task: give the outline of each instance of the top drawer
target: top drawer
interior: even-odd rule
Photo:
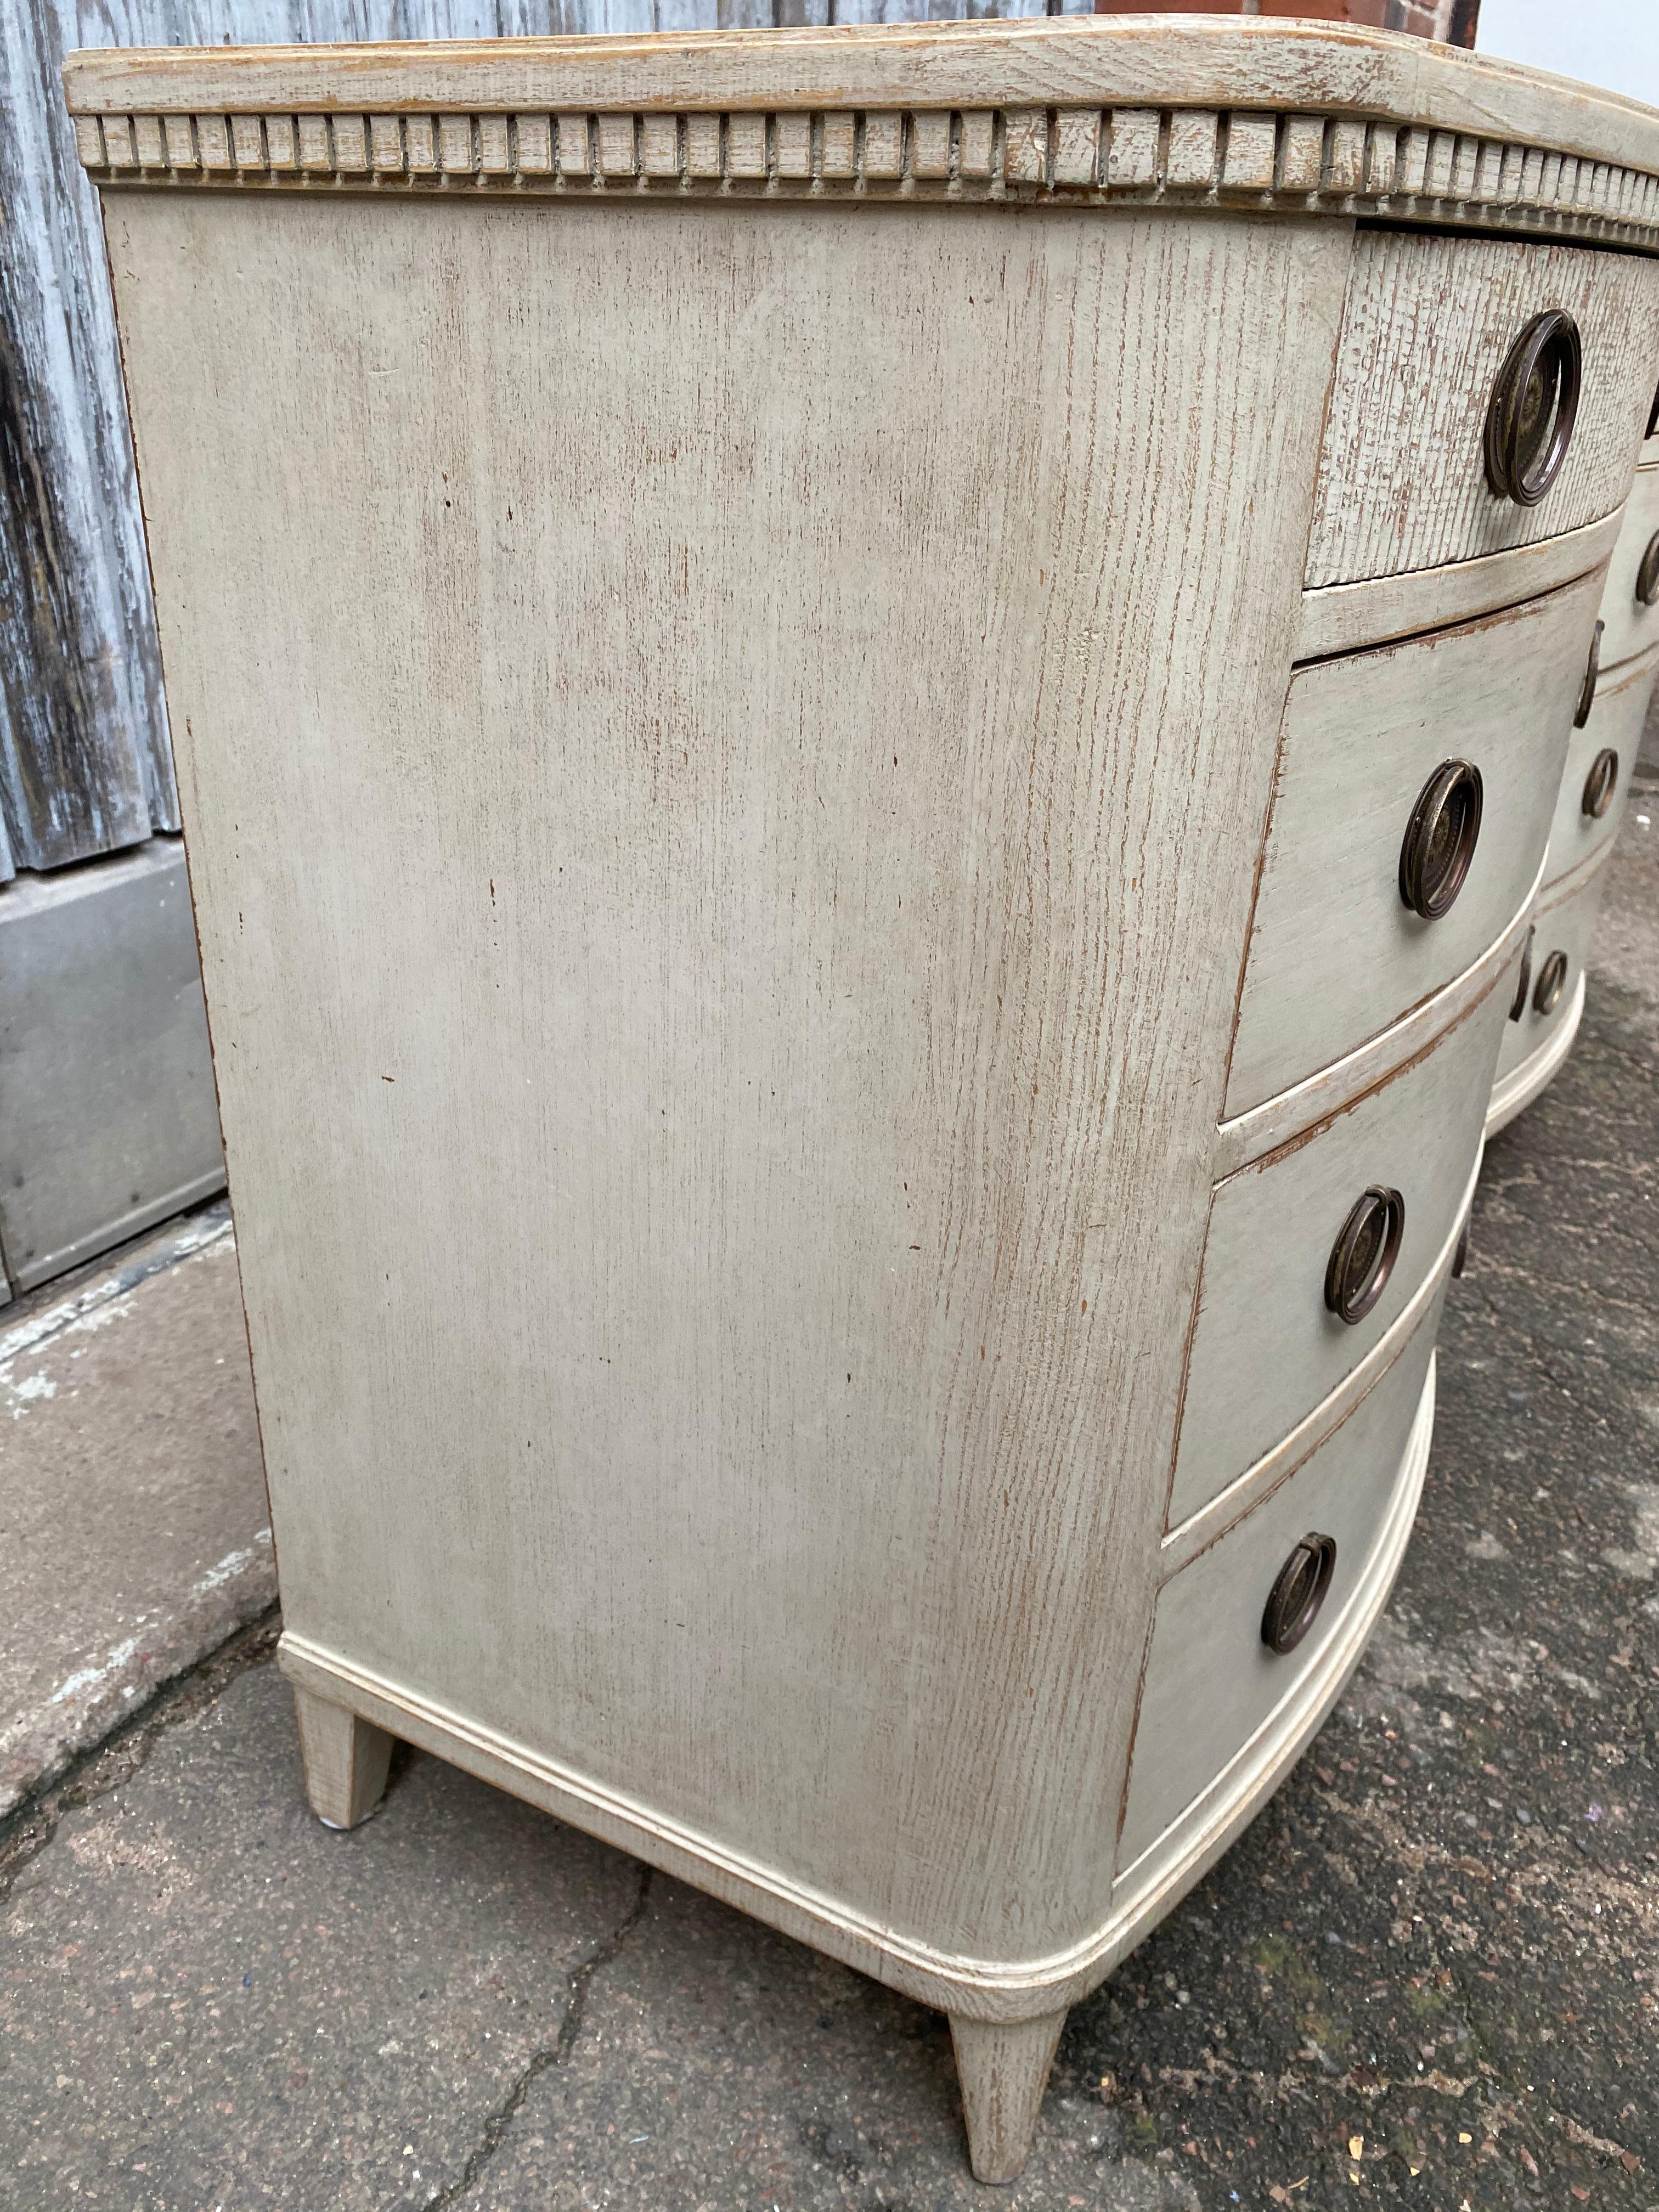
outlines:
[[[1363,230],[1357,237],[1319,475],[1305,580],[1310,588],[1457,562],[1558,534],[1610,514],[1624,501],[1653,398],[1653,364],[1659,356],[1659,261],[1571,246]],[[1494,494],[1486,482],[1484,428],[1495,380],[1512,343],[1534,314],[1559,307],[1577,322],[1583,345],[1582,389],[1571,442],[1559,476],[1540,505],[1524,507]]]

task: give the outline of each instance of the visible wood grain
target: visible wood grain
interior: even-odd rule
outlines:
[[[1119,1875],[1113,1892],[1118,1932],[1106,1957],[1122,1957],[1139,1931],[1156,1923],[1215,1861],[1242,1821],[1261,1808],[1336,1700],[1361,1655],[1388,1597],[1405,1552],[1423,1486],[1433,1426],[1436,1356],[1432,1353],[1390,1501],[1339,1620],[1296,1677],[1293,1687],[1212,1778]]]
[[[1583,728],[1571,731],[1550,830],[1543,895],[1616,836],[1626,810],[1648,708],[1659,673],[1659,642],[1651,650],[1600,677],[1590,714]],[[1585,814],[1582,806],[1586,780],[1595,757],[1604,749],[1613,749],[1619,759],[1618,778],[1607,811],[1598,819]]]
[[[1413,1060],[1488,991],[1495,977],[1519,951],[1544,875],[1542,862],[1504,931],[1468,969],[1421,1001],[1409,1013],[1356,1049],[1259,1105],[1218,1125],[1212,1169],[1218,1182],[1341,1111],[1371,1091],[1405,1062]]]
[[[550,82],[561,87],[551,104],[576,107],[799,106],[818,107],[1120,106],[1349,114],[1426,127],[1438,143],[1522,140],[1575,155],[1565,185],[1575,200],[1595,203],[1594,163],[1659,170],[1659,127],[1650,107],[1494,60],[1359,28],[1280,21],[1083,17],[1059,21],[784,30],[756,37],[700,33],[600,46],[565,40],[448,46],[422,51],[318,46],[72,56],[64,72],[71,107],[78,112],[259,107],[536,109],[548,105]]]
[[[1459,562],[1571,530],[1619,509],[1629,489],[1649,402],[1651,365],[1659,356],[1659,266],[1639,258],[1597,254],[1570,247],[1375,230],[1358,237],[1304,580],[1313,588]],[[1486,483],[1482,436],[1494,379],[1510,345],[1531,316],[1549,307],[1568,309],[1579,325],[1583,350],[1583,392],[1569,454],[1553,486],[1540,505],[1527,509],[1495,495]]]
[[[308,1801],[318,1818],[329,1826],[345,1831],[356,1826],[374,1809],[384,1791],[393,1739],[390,1734],[343,1706],[295,1685],[294,1692]]]
[[[957,2016],[1009,2023],[1030,2019],[1035,2006],[1057,2009],[1089,1993],[1197,1881],[1272,1795],[1322,1723],[1363,1650],[1404,1555],[1422,1483],[1433,1419],[1433,1360],[1392,1503],[1336,1635],[1298,1678],[1295,1691],[1233,1759],[1214,1785],[1115,1887],[1109,1917],[1066,1951],[1012,1970],[938,1954],[890,1931],[840,1913],[821,1895],[796,1893],[756,1863],[720,1852],[707,1838],[682,1832],[632,1801],[595,1790],[532,1752],[284,1633],[278,1651],[283,1673],[333,1702],[344,1702],[394,1734],[763,1918],[848,1965]]]
[[[1231,1485],[1188,1519],[1168,1528],[1160,1546],[1160,1582],[1168,1581],[1282,1486],[1347,1419],[1391,1367],[1423,1322],[1430,1318],[1455,1258],[1458,1236],[1474,1199],[1480,1169],[1477,1154],[1458,1207],[1440,1249],[1410,1300],[1365,1355],[1311,1411]]]
[[[1227,1115],[1238,1115],[1361,1044],[1463,970],[1497,938],[1523,902],[1540,860],[1595,612],[1599,579],[1593,574],[1523,607],[1407,642],[1299,669],[1289,690],[1273,807],[1243,987],[1227,1096]],[[1484,776],[1485,811],[1475,855],[1457,902],[1440,920],[1425,922],[1404,905],[1399,889],[1400,848],[1419,791],[1442,760],[1470,758]]]
[[[46,0],[0,0],[0,866],[44,869],[134,844],[179,825],[96,195],[86,180],[57,77],[63,51],[60,10]]]
[[[1604,566],[1619,540],[1626,509],[1534,543],[1436,567],[1304,591],[1297,660],[1321,659],[1468,620],[1540,595]]]
[[[1130,1868],[1175,1820],[1219,1777],[1318,1658],[1326,1640],[1342,1635],[1342,1615],[1372,1554],[1397,1486],[1433,1351],[1436,1315],[1429,1316],[1382,1380],[1297,1474],[1169,1583],[1160,1593],[1146,1667],[1119,1852],[1119,1866]],[[1310,1530],[1333,1535],[1339,1546],[1335,1575],[1320,1619],[1293,1654],[1276,1655],[1261,1641],[1261,1616],[1275,1577],[1297,1541]]]
[[[148,504],[288,1613],[296,1633],[612,1784],[896,1932],[990,1962],[1044,1955],[1098,1925],[1156,1546],[1234,984],[1298,600],[1297,559],[1348,244],[1337,224],[913,212],[851,226],[834,210],[462,205],[130,196],[109,204],[110,235]],[[322,826],[301,844],[270,834],[303,792]],[[1116,432],[1143,407],[1164,426],[1155,447]]]
[[[1609,563],[1601,611],[1605,624],[1601,649],[1602,668],[1609,670],[1659,641],[1659,605],[1645,605],[1634,595],[1638,572],[1650,544],[1659,536],[1659,467],[1638,470],[1624,512],[1623,524]]]
[[[1008,2023],[988,2023],[952,2014],[951,2027],[967,2124],[973,2172],[980,2183],[999,2184],[1014,2180],[1026,2164],[1051,2064],[1067,2014],[1062,2008],[1030,2020]]]
[[[1215,1189],[1199,1289],[1168,1517],[1171,1525],[1185,1521],[1290,1430],[1356,1366],[1403,1310],[1437,1258],[1458,1213],[1481,1141],[1486,1102],[1511,992],[1505,970],[1421,1056],[1353,1103],[1325,1127],[1241,1170]],[[1331,1248],[1354,1202],[1374,1183],[1402,1193],[1406,1220],[1397,1261],[1380,1301],[1360,1323],[1346,1325],[1324,1306],[1324,1276]]]

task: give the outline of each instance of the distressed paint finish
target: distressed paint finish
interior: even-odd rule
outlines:
[[[942,1950],[1016,1960],[1076,1940],[1104,1910],[1110,1869],[1078,1808],[1115,1802],[1126,1719],[1121,1687],[1151,1566],[1239,943],[1297,601],[1297,546],[1349,241],[1342,226],[916,213],[854,226],[836,210],[430,209],[136,196],[111,203],[111,233],[194,849],[195,879],[290,1625],[608,1779],[647,1778],[659,1808]],[[1160,409],[1184,491],[1151,497],[1152,454],[1109,433],[1124,405]],[[316,544],[354,577],[351,620],[316,594]],[[203,415],[234,391],[239,436],[204,441]],[[302,846],[273,834],[303,794],[319,823]],[[506,301],[512,338],[471,373]],[[1149,1311],[1167,1314],[1161,1360],[1140,1341]]]
[[[1562,246],[1448,238],[1376,229],[1358,238],[1305,577],[1312,588],[1456,562],[1561,533],[1616,512],[1628,492],[1650,400],[1653,363],[1659,359],[1659,265],[1646,258],[1596,253]],[[1552,307],[1567,309],[1579,325],[1583,349],[1583,389],[1572,442],[1556,482],[1539,505],[1526,508],[1494,495],[1486,480],[1483,438],[1486,409],[1496,375],[1512,343],[1534,314]]]
[[[1242,1752],[1331,1643],[1343,1641],[1343,1615],[1362,1581],[1379,1529],[1389,1515],[1432,1356],[1438,1297],[1404,1351],[1345,1421],[1299,1468],[1166,1583],[1158,1595],[1119,1848],[1119,1866],[1127,1875]],[[1316,1625],[1291,1654],[1275,1654],[1261,1640],[1262,1615],[1275,1578],[1294,1545],[1308,1532],[1332,1534],[1339,1546],[1335,1576]]]
[[[1510,158],[1447,125],[1468,88],[1431,58],[1382,131],[1342,113],[1341,57],[1392,64],[1389,42],[1259,31],[1206,48],[1208,87],[1255,58],[1261,112],[1193,129],[1191,40],[1016,25],[992,30],[382,53],[117,59],[70,72],[85,156],[101,176],[147,495],[284,1584],[283,1664],[304,1699],[437,1750],[951,2013],[978,2172],[1017,2169],[1062,2006],[1100,1978],[1257,1809],[1342,1686],[1403,1553],[1428,1451],[1434,1330],[1598,583],[1593,562],[1524,611],[1296,672],[1308,533],[1360,196],[1407,188],[1415,210],[1498,188]],[[1267,1412],[1254,1462],[1165,1531],[1176,1429],[1203,1246],[1241,1192],[1302,1176],[1313,1212],[1401,1137],[1407,1110],[1457,1123],[1419,1201],[1431,1241],[1346,1374],[1303,1365]],[[1375,943],[1373,832],[1388,854],[1448,728],[1491,759],[1486,867],[1425,962]],[[1341,1597],[1293,1667],[1261,1673],[1261,1568],[1303,1511],[1329,1515],[1343,1542]],[[1650,161],[1652,128],[1468,64],[1492,126],[1565,133]],[[1640,230],[1642,193],[1564,179],[1559,156],[1509,207]],[[1348,967],[1295,989],[1304,893]],[[302,846],[276,833],[303,797],[318,825]],[[1635,454],[1596,465],[1616,509]]]
[[[1505,970],[1422,1052],[1334,1116],[1222,1180],[1214,1192],[1196,1308],[1169,1516],[1171,1526],[1190,1517],[1336,1389],[1396,1320],[1436,1262],[1460,1209],[1480,1152],[1486,1099],[1510,993]],[[1406,1219],[1397,1260],[1382,1297],[1359,1323],[1347,1326],[1326,1309],[1323,1285],[1329,1252],[1355,1200],[1373,1183],[1401,1192]]]
[[[1227,1113],[1238,1117],[1378,1035],[1474,962],[1516,915],[1537,874],[1595,617],[1601,578],[1594,574],[1521,607],[1419,638],[1298,669],[1290,690],[1229,1078]],[[1438,921],[1423,921],[1403,903],[1399,887],[1400,849],[1419,791],[1443,760],[1468,757],[1484,778],[1484,811],[1474,858],[1458,900]]]
[[[80,49],[308,44],[320,40],[419,40],[750,28],[832,20],[829,0],[0,0],[0,201],[7,213],[0,229],[0,881],[17,868],[46,869],[129,846],[179,825],[151,600],[96,195],[87,181],[58,77],[64,54]],[[130,139],[134,153],[149,160],[187,143],[147,118]],[[844,1],[835,21],[905,20],[935,9],[883,0],[879,14],[849,13]],[[1006,8],[947,8],[946,14],[1043,15],[1045,0],[1016,0]]]

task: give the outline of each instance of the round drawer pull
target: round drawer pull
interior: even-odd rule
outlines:
[[[1634,596],[1638,604],[1650,607],[1659,603],[1659,532],[1656,532],[1645,548],[1637,574]]]
[[[1601,643],[1605,624],[1599,618],[1595,623],[1573,722],[1574,728],[1582,728],[1587,724],[1594,704],[1599,676]]]
[[[1531,319],[1510,346],[1494,383],[1486,422],[1485,455],[1487,479],[1493,493],[1525,507],[1541,502],[1559,473],[1572,437],[1582,381],[1582,345],[1577,324],[1565,310],[1553,308]]]
[[[1612,803],[1617,783],[1620,763],[1617,750],[1604,747],[1596,755],[1587,775],[1582,798],[1582,811],[1586,817],[1599,820],[1606,816]]]
[[[1507,1018],[1512,1022],[1519,1022],[1524,1015],[1531,985],[1533,951],[1536,927],[1529,926],[1524,943],[1514,994]]]
[[[1328,1309],[1346,1325],[1357,1325],[1374,1309],[1388,1284],[1399,1250],[1405,1219],[1404,1198],[1397,1189],[1376,1185],[1367,1188],[1349,1213],[1330,1252],[1323,1293]]]
[[[1553,1013],[1561,999],[1568,972],[1568,957],[1563,950],[1556,949],[1548,954],[1540,971],[1533,1001],[1535,1012],[1542,1017]]]
[[[1335,1538],[1311,1531],[1295,1546],[1276,1578],[1265,1607],[1261,1626],[1261,1639],[1274,1653],[1285,1654],[1294,1650],[1311,1628],[1322,1607],[1333,1577],[1337,1552]]]
[[[1483,783],[1480,769],[1466,759],[1444,761],[1427,781],[1415,803],[1401,849],[1399,882],[1402,902],[1426,921],[1440,918],[1451,908],[1466,879],[1479,836],[1483,805]]]

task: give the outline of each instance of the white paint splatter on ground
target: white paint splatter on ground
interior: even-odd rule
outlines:
[[[142,1282],[164,1267],[192,1261],[228,1242],[234,1247],[234,1228],[227,1211],[216,1208],[187,1220],[182,1227],[149,1246],[127,1265],[89,1284],[69,1297],[38,1310],[0,1335],[0,1402],[15,1419],[25,1415],[31,1403],[55,1395],[57,1386],[38,1369],[20,1377],[15,1373],[17,1364],[60,1337],[99,1331],[132,1314],[132,1294]]]

